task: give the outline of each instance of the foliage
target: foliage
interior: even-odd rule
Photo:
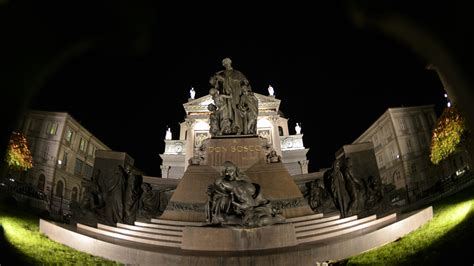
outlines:
[[[58,243],[51,240],[39,231],[39,220],[37,216],[31,212],[31,209],[26,210],[10,204],[6,204],[4,199],[4,202],[0,202],[0,226],[4,231],[3,239],[0,235],[0,248],[7,245],[7,248],[0,250],[0,264],[7,264],[12,262],[5,259],[9,256],[19,265],[118,265],[118,263],[99,257],[78,251],[64,245]]]
[[[437,164],[460,149],[466,139],[467,133],[466,123],[464,118],[460,111],[454,106],[451,107],[448,107],[444,110],[435,127],[432,134],[431,150],[430,159],[433,164]]]
[[[5,160],[9,168],[16,171],[27,170],[33,167],[31,151],[30,153],[28,142],[25,136],[22,133],[14,132],[11,135],[7,150],[7,153],[5,157]]]

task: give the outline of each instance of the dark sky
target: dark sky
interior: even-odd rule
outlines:
[[[425,69],[426,63],[401,44],[375,31],[356,28],[349,20],[343,8],[337,2],[304,6],[275,6],[259,7],[237,4],[232,7],[223,5],[206,8],[195,6],[156,7],[150,11],[153,15],[149,33],[142,40],[143,52],[134,54],[116,52],[115,44],[102,45],[74,58],[64,65],[47,81],[31,103],[31,108],[55,111],[67,111],[93,134],[114,150],[128,152],[135,160],[135,165],[150,175],[160,176],[160,155],[164,150],[164,137],[167,125],[171,127],[175,140],[178,136],[179,122],[183,122],[185,114],[182,104],[186,102],[192,86],[197,91],[196,98],[206,95],[210,87],[207,81],[213,73],[222,69],[221,61],[225,56],[232,59],[233,67],[246,75],[254,91],[266,95],[269,83],[273,86],[277,98],[282,100],[281,110],[289,120],[290,133],[294,134],[295,122],[301,122],[305,146],[309,148],[310,172],[329,166],[337,149],[355,140],[389,107],[435,104],[438,116],[444,105],[442,85],[435,72]],[[81,30],[79,22],[74,29]]]

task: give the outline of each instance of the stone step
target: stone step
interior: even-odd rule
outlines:
[[[352,221],[357,220],[357,215],[349,217],[346,218],[334,220],[335,219],[326,222],[318,223],[314,223],[301,226],[296,226],[295,224],[295,229],[297,232],[304,231],[321,228],[341,224]]]
[[[312,220],[297,222],[293,223],[295,227],[295,228],[310,225],[315,224],[319,224],[328,222],[340,219],[340,215],[336,215],[334,216],[333,216]],[[356,215],[355,217],[357,217]]]
[[[312,229],[312,226],[309,226],[303,229],[307,229],[305,230],[300,230],[296,232],[296,236],[297,238],[302,237],[321,234],[334,231],[340,230],[346,228],[351,227],[371,221],[376,220],[376,214],[371,216],[356,220],[354,219],[351,221],[347,221],[344,223],[339,224],[335,224],[331,226],[324,227],[322,228]],[[346,217],[344,220],[347,219]]]
[[[176,225],[178,226],[169,225],[157,224],[151,223],[137,222],[137,221],[134,223],[136,227],[137,226],[152,228],[165,229],[166,229],[178,231],[182,231],[184,227],[185,226]]]
[[[321,213],[317,213],[319,214],[315,214],[303,216],[288,218],[285,220],[292,223],[298,222],[310,220],[319,219],[323,217],[323,214]]]
[[[181,242],[172,241],[158,240],[146,238],[125,235],[118,233],[92,227],[78,223],[77,224],[77,228],[102,235],[116,238],[140,243],[154,245],[158,246],[175,247],[180,248],[181,246]]]
[[[173,225],[184,226],[202,226],[206,224],[202,222],[181,221],[169,220],[159,219],[152,218],[151,221],[151,223],[156,224]]]
[[[142,232],[111,226],[108,225],[98,224],[96,228],[101,229],[126,235],[141,237],[169,241],[182,242],[182,236],[175,236],[164,233],[156,234],[157,233]]]
[[[391,223],[396,221],[396,214],[393,214],[374,220],[354,226],[340,230],[330,232],[322,234],[316,235],[309,235],[311,236],[297,238],[298,244],[313,242],[333,238],[339,237],[344,235],[366,229],[375,228],[374,230]]]
[[[123,228],[131,230],[143,232],[147,232],[161,234],[165,234],[177,236],[181,236],[183,235],[182,228],[178,230],[166,229],[162,229],[146,227],[131,225],[119,223],[117,223],[116,226],[120,228]]]

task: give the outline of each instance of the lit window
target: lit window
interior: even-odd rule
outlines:
[[[69,128],[67,128],[66,134],[65,138],[67,142],[71,142],[72,140],[73,135],[73,131]]]
[[[81,137],[79,147],[80,151],[83,151],[84,153],[86,146],[86,141],[82,138]]]
[[[58,123],[50,122],[48,126],[47,134],[48,133],[50,135],[55,135],[57,131],[58,127]]]

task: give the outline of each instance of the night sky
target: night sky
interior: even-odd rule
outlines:
[[[161,176],[159,154],[164,152],[164,137],[167,126],[171,127],[174,139],[178,139],[179,125],[184,119],[185,114],[182,104],[187,102],[191,86],[196,90],[196,98],[206,95],[210,87],[208,81],[212,74],[222,69],[221,60],[230,56],[234,68],[242,72],[249,80],[254,92],[266,95],[269,84],[273,86],[277,98],[282,100],[280,109],[289,120],[290,134],[294,134],[295,122],[301,122],[305,146],[309,148],[310,172],[330,166],[336,151],[343,145],[351,143],[390,107],[435,104],[438,116],[445,103],[441,82],[435,72],[426,69],[427,63],[402,44],[375,31],[357,28],[351,23],[343,7],[332,1],[333,3],[293,7],[283,6],[254,7],[250,5],[220,6],[205,8],[200,6],[174,7],[157,6],[149,11],[153,14],[148,32],[137,41],[137,53],[117,53],[118,42],[99,46],[71,59],[48,79],[30,104],[33,109],[68,112],[93,134],[114,150],[128,152],[135,160],[135,165],[150,175]],[[73,30],[80,30],[80,21]]]

